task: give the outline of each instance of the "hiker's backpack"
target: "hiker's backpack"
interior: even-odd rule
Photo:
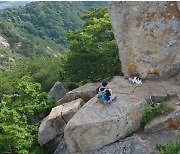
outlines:
[[[107,102],[105,98],[106,94],[105,90],[101,91],[99,88],[98,95],[98,101],[103,104],[106,104]]]

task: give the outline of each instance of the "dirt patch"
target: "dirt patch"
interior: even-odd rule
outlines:
[[[134,134],[138,135],[141,139],[142,140],[146,140],[150,135],[146,133],[145,133],[143,129],[142,129],[138,131]]]

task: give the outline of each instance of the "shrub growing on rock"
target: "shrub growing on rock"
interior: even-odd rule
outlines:
[[[179,140],[175,142],[170,141],[165,145],[158,144],[157,143],[156,148],[160,153],[161,154],[180,154],[180,140]]]
[[[161,102],[159,106],[155,107],[153,107],[150,105],[149,105],[145,108],[142,120],[143,125],[144,124],[146,124],[153,120],[154,118],[158,116],[169,112],[169,108],[167,107],[167,103],[165,102]]]

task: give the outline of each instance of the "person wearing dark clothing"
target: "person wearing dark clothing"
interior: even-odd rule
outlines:
[[[113,101],[116,97],[114,94],[112,97],[112,90],[108,88],[107,89],[108,82],[104,81],[102,82],[102,86],[103,87],[99,88],[98,97],[99,102],[107,104],[105,103]]]
[[[105,91],[106,95],[104,97],[108,103],[109,99],[110,101],[110,97],[111,95],[110,90],[102,87],[101,89],[100,87],[100,91]]]

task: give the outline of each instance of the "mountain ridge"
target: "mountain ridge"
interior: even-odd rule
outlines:
[[[0,35],[6,40],[9,45],[7,49],[1,46],[0,53],[1,55],[6,50],[6,59],[8,59],[9,53],[8,51],[12,51],[13,55],[20,55],[23,57],[44,56],[47,57],[58,57],[66,53],[65,51],[68,45],[66,37],[66,33],[72,30],[74,30],[82,27],[84,22],[81,18],[84,11],[88,10],[92,6],[104,6],[106,3],[96,2],[36,2],[32,2],[27,4],[27,5],[23,7],[13,8],[9,8],[4,10],[0,10]]]
[[[31,2],[29,1],[1,1],[0,4],[0,10],[4,9],[9,8],[15,7],[24,6],[29,3]]]

